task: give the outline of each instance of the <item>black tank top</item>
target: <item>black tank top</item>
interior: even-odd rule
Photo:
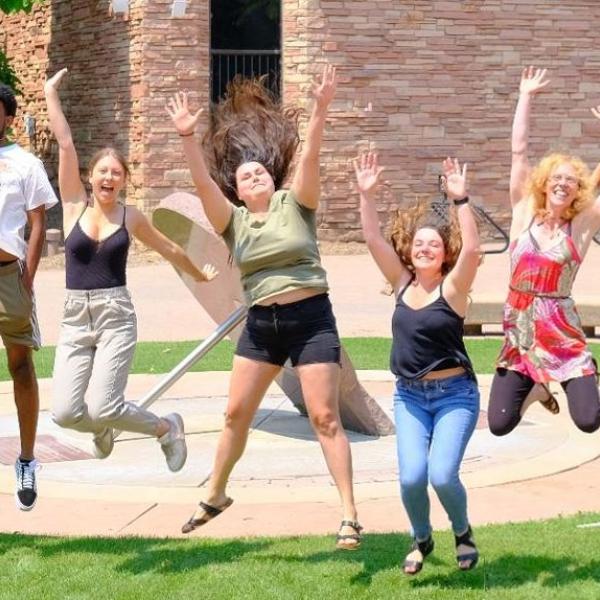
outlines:
[[[432,371],[461,366],[474,377],[474,373],[463,340],[464,319],[453,310],[444,297],[440,283],[440,296],[434,301],[419,309],[413,309],[404,302],[403,296],[412,279],[399,293],[392,321],[392,329],[393,341],[390,362],[391,371],[397,376],[409,379],[418,379]]]
[[[89,290],[126,286],[126,267],[130,238],[125,225],[126,208],[123,206],[123,218],[121,226],[107,237],[99,241],[90,238],[81,228],[80,220],[87,208],[87,205],[73,228],[65,240],[66,285],[67,289],[76,290]]]

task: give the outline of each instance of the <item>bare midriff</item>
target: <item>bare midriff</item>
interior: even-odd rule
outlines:
[[[454,376],[459,375],[466,372],[462,366],[432,371],[431,371],[422,377],[421,379],[427,380],[442,379]]]
[[[11,261],[18,260],[18,257],[11,254],[1,249],[0,250],[0,262],[6,262]]]
[[[275,304],[282,305],[293,303],[324,293],[323,289],[315,288],[300,288],[302,289],[292,290],[273,295],[258,302],[255,304],[262,306],[270,306]]]

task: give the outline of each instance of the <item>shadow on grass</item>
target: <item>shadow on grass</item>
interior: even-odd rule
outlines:
[[[584,561],[567,557],[552,557],[525,553],[520,555],[506,554],[491,560],[486,560],[483,555],[477,568],[469,572],[456,571],[450,574],[424,573],[414,580],[414,587],[441,587],[449,589],[458,589],[468,587],[490,589],[513,589],[523,585],[534,583],[544,588],[560,588],[576,583],[588,582],[600,583],[600,560],[595,559]]]
[[[210,540],[195,539],[185,540],[130,538],[57,538],[14,535],[2,535],[0,543],[0,555],[9,550],[26,548],[37,551],[42,558],[50,558],[67,554],[109,555],[120,562],[113,567],[118,572],[127,572],[133,574],[152,572],[164,574],[170,573],[174,574],[215,564],[229,564],[240,559],[246,555],[263,551],[273,544],[268,539]]]

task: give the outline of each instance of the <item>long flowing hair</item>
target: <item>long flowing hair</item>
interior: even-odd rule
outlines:
[[[238,206],[244,204],[238,199],[236,180],[236,171],[241,164],[254,161],[263,165],[273,178],[275,189],[280,189],[286,179],[299,142],[298,121],[301,109],[282,106],[264,84],[264,77],[259,79],[245,79],[238,76],[228,84],[225,98],[212,107],[209,127],[203,139],[203,144],[211,175],[227,198]]]
[[[445,258],[442,268],[442,274],[446,275],[456,264],[462,245],[462,240],[456,215],[454,210],[450,208],[442,212],[434,209],[429,201],[418,200],[414,205],[408,208],[399,208],[391,221],[389,231],[389,238],[401,262],[412,273],[416,272],[411,259],[411,253],[412,245],[415,234],[419,229],[426,228],[434,229],[440,236],[444,244]]]
[[[570,165],[577,174],[578,182],[578,191],[572,204],[564,212],[563,219],[570,220],[587,206],[592,199],[591,179],[588,167],[582,160],[575,156],[559,153],[551,153],[543,158],[533,170],[528,180],[527,187],[529,194],[533,199],[533,206],[536,216],[543,218],[547,215],[546,202],[546,185],[553,171],[561,165],[566,164]]]

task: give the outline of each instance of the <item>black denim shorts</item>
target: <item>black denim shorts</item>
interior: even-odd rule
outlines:
[[[289,357],[293,366],[316,363],[340,363],[341,346],[336,324],[328,294],[324,293],[300,301],[282,305],[275,304],[268,306],[255,305],[249,309],[245,326],[238,342],[236,351],[237,355],[262,362],[283,366]]]

